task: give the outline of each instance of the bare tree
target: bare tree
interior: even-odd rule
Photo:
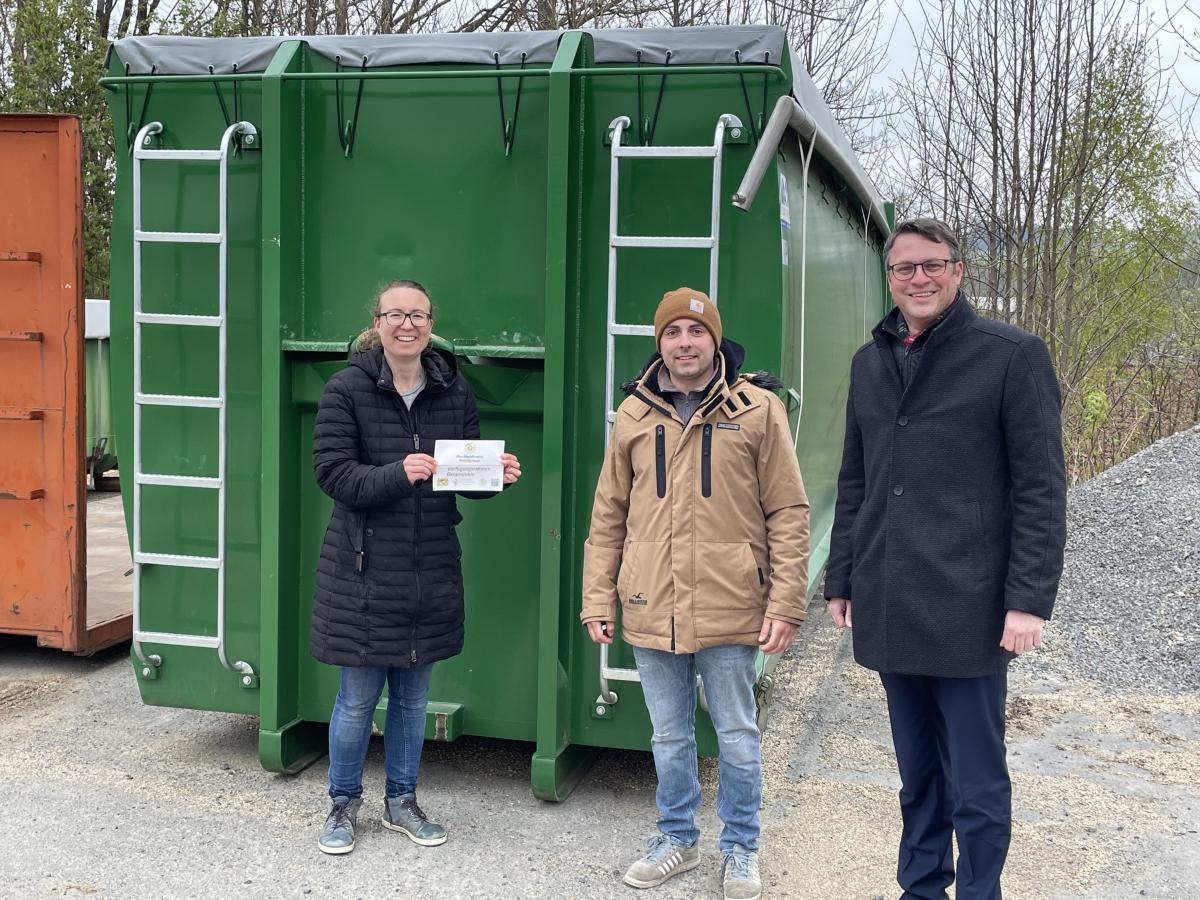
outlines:
[[[1163,324],[1192,328],[1197,293],[1179,278],[1197,235],[1196,199],[1183,192],[1185,151],[1195,143],[1171,116],[1170,69],[1156,55],[1157,24],[1138,3],[1119,0],[943,0],[930,8],[914,71],[899,91],[904,123],[893,130],[904,165],[905,213],[928,213],[947,220],[966,237],[970,289],[984,311],[1033,331],[1046,339],[1058,368],[1071,440],[1096,446],[1105,429],[1083,427],[1100,420],[1128,437],[1131,421],[1116,415],[1122,403],[1133,403],[1148,375],[1147,347],[1180,338]],[[1085,473],[1112,460],[1084,454],[1078,471]],[[1150,433],[1144,429],[1123,444],[1135,445]],[[1164,355],[1154,353],[1153,364],[1161,370]]]

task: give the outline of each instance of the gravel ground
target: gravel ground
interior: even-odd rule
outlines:
[[[257,758],[253,717],[146,707],[139,702],[126,651],[118,647],[86,660],[32,647],[32,642],[0,635],[0,798],[0,897],[367,898],[398,896],[478,900],[506,897],[635,900],[643,895],[620,884],[621,873],[653,826],[653,769],[650,754],[608,750],[565,804],[535,800],[528,787],[529,744],[468,738],[428,746],[422,765],[422,804],[450,827],[451,841],[441,848],[420,849],[378,825],[379,797],[369,795],[361,820],[361,845],[347,858],[324,857],[314,847],[323,814],[324,764],[287,778],[262,771]],[[1200,696],[1195,681],[1198,430],[1158,443],[1112,472],[1071,492],[1068,576],[1045,651],[1021,657],[1010,672],[1009,757],[1014,789],[1013,841],[1004,878],[1005,895],[1026,900],[1200,898]],[[899,894],[893,877],[900,829],[897,779],[879,677],[853,664],[849,633],[835,629],[817,600],[795,644],[776,668],[770,727],[764,737],[763,877],[768,900],[879,900]],[[644,895],[650,900],[718,898],[714,761],[701,763],[703,865]],[[381,742],[376,740],[367,759],[366,781],[376,790],[383,780]],[[1136,569],[1122,568],[1119,551],[1140,546]],[[1179,646],[1194,653],[1182,661],[1171,652]]]
[[[1200,691],[1200,426],[1164,439],[1069,492],[1067,561],[1054,616],[1047,630],[1044,651],[1019,661],[1023,669],[1066,679],[1084,677],[1105,688],[1181,692]]]

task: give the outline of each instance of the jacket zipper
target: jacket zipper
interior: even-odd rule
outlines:
[[[355,564],[356,572],[361,575],[365,572],[365,547],[366,517],[364,514],[358,530],[357,539],[355,543]]]
[[[712,495],[711,473],[712,434],[713,430],[712,424],[706,423],[703,427],[701,459],[701,488],[702,496],[706,498]]]
[[[420,536],[422,521],[422,513],[421,494],[419,490],[414,490],[413,564],[414,568],[415,594],[416,599],[410,635],[410,661],[414,666],[418,660],[416,645],[417,635],[417,620],[421,603],[420,560]],[[414,452],[420,451],[419,424],[415,408],[422,398],[418,397],[413,406],[409,411],[412,419]]]
[[[666,491],[665,433],[665,427],[659,423],[656,427],[655,447],[657,495],[660,499],[665,497]]]

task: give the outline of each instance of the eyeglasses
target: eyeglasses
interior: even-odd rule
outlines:
[[[383,319],[388,325],[399,326],[403,324],[406,319],[411,322],[412,326],[418,329],[429,325],[432,321],[432,316],[424,311],[405,312],[400,310],[389,310],[377,314],[377,317]]]
[[[926,276],[935,278],[945,273],[947,266],[958,260],[936,259],[915,263],[898,263],[887,267],[888,272],[897,280],[906,281],[913,278],[918,268],[922,270]]]

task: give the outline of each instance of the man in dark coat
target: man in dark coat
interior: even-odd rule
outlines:
[[[886,693],[902,787],[900,798],[903,825],[897,877],[906,898],[943,898],[956,873],[951,853],[952,831],[959,845],[957,899],[997,898],[1011,831],[1011,790],[1003,746],[1008,661],[1040,644],[1043,622],[1050,617],[1061,573],[1065,535],[1065,482],[1058,385],[1047,348],[1040,339],[1015,327],[978,316],[959,289],[964,268],[958,240],[945,224],[926,218],[898,225],[884,247],[890,289],[896,304],[852,360],[843,458],[826,585],[829,612],[839,627],[852,625],[855,657],[861,665],[879,671]]]

